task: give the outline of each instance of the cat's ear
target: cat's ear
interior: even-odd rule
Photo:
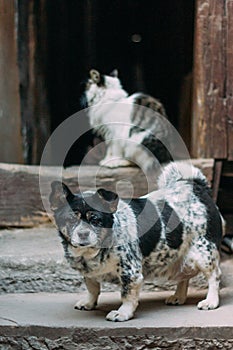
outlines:
[[[118,78],[118,70],[116,69],[114,69],[110,74],[111,77],[115,77]]]
[[[100,78],[101,78],[100,74],[97,70],[93,69],[91,71],[90,69],[89,75],[90,73],[90,77],[94,83],[98,84],[100,82]]]

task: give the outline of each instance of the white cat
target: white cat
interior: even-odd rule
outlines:
[[[128,96],[128,93],[123,89],[116,70],[110,76],[102,75],[97,70],[90,70],[90,76],[85,85],[84,97],[88,107],[88,113],[90,124],[97,133],[105,140],[107,148],[105,157],[100,161],[100,165],[110,167],[127,166],[135,164],[141,168],[148,169],[153,168],[156,163],[163,163],[172,159],[166,147],[169,141],[169,129],[165,109],[160,101],[148,95],[142,93],[138,93]]]

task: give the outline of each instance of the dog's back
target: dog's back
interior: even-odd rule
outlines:
[[[177,213],[184,225],[184,229],[187,234],[191,233],[195,235],[203,235],[210,241],[215,243],[218,248],[222,239],[223,227],[223,221],[220,213],[212,198],[211,191],[206,178],[200,170],[190,164],[183,162],[174,162],[166,166],[158,181],[159,190],[164,192],[164,198]]]
[[[154,207],[156,211],[156,217],[154,225],[148,232],[144,233],[140,236],[140,244],[144,258],[144,276],[161,276],[176,280],[187,280],[201,271],[208,277],[214,270],[216,275],[220,275],[218,264],[219,258],[218,250],[222,236],[222,228],[223,224],[221,216],[211,197],[211,193],[206,179],[200,170],[188,164],[178,162],[167,165],[158,180],[159,190],[151,193],[142,199],[147,199]],[[160,233],[154,231],[157,225],[160,229]]]

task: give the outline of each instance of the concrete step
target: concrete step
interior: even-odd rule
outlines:
[[[141,297],[141,302],[134,319],[124,323],[113,323],[105,320],[106,313],[120,305],[120,297],[118,293],[108,293],[117,289],[114,285],[104,285],[97,310],[89,312],[73,310],[73,306],[84,290],[81,276],[70,268],[63,258],[63,250],[55,228],[51,226],[24,230],[4,230],[0,231],[0,328],[0,350],[23,349],[47,350],[106,349],[162,349],[166,348],[175,349],[233,349],[233,259],[229,256],[224,256],[221,265],[223,273],[221,287],[221,304],[218,310],[202,311],[197,310],[196,305],[206,294],[205,285],[201,279],[192,282],[189,290],[187,304],[178,307],[166,306],[163,300],[169,295],[173,286],[165,284],[160,285],[155,281],[145,284]]]
[[[168,306],[164,304],[164,300],[171,292],[164,292],[142,293],[139,306],[134,319],[126,322],[113,323],[105,320],[105,316],[109,311],[118,307],[120,303],[120,299],[118,293],[102,293],[98,307],[93,311],[82,311],[74,310],[73,306],[77,300],[77,296],[73,293],[64,293],[6,294],[0,296],[0,349],[52,349],[66,350],[87,349],[162,349],[166,348],[173,349],[233,349],[233,296],[231,288],[224,288],[221,292],[221,305],[218,309],[209,311],[201,311],[196,308],[196,303],[205,296],[205,291],[198,292],[191,290],[186,304],[182,306]]]

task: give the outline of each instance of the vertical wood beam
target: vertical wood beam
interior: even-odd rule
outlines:
[[[221,178],[223,162],[222,160],[215,160],[214,164],[213,175],[212,192],[212,196],[215,203],[217,202],[218,196],[219,187]]]
[[[192,128],[192,156],[197,157],[223,159],[227,159],[227,138],[226,115],[226,87],[225,83],[226,75],[225,48],[225,0],[196,0],[196,7],[195,35],[194,42],[194,88],[193,105]]]
[[[48,108],[46,78],[46,65],[47,53],[46,40],[47,36],[46,27],[46,8],[47,0],[0,0],[0,114],[0,161],[4,162],[15,163],[38,164],[45,144],[50,134],[50,117]]]
[[[17,23],[18,33],[18,57],[20,84],[21,127],[23,137],[24,161],[27,164],[38,164],[46,142],[50,134],[50,117],[48,107],[47,95],[46,76],[47,44],[47,34],[46,30],[47,22],[46,0],[42,0],[38,1],[34,0],[16,0],[16,8],[18,19]]]
[[[227,93],[226,96],[227,116],[227,120],[228,142],[228,160],[233,160],[233,0],[226,0],[226,9],[225,7],[226,13],[226,69],[227,73],[226,78],[226,89]]]
[[[23,163],[23,152],[21,132],[20,100],[19,93],[19,76],[17,50],[17,31],[15,17],[15,11],[14,0],[0,0],[0,79],[0,157],[0,161],[12,163]]]

